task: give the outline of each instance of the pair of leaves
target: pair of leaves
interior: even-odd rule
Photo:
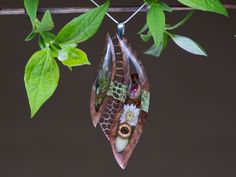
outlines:
[[[25,71],[25,75],[24,79],[27,92],[31,110],[31,116],[33,117],[35,114],[44,103],[52,96],[56,89],[58,85],[59,77],[59,69],[58,65],[49,49],[43,49],[33,54],[26,66]],[[72,57],[61,61],[61,62],[67,66],[77,66],[85,64],[89,64],[86,54],[82,51],[78,49],[74,48],[73,47],[73,51],[69,52]]]
[[[172,9],[166,4],[160,1],[156,0],[144,0],[149,5],[147,16],[147,23],[142,29],[139,33],[142,40],[145,42],[149,41],[150,38],[153,37],[154,43],[144,54],[152,55],[158,57],[165,48],[167,44],[169,37],[180,47],[186,51],[196,55],[200,55],[205,56],[207,55],[201,46],[191,39],[187,37],[179,35],[172,34],[167,31],[176,29],[181,26],[189,20],[193,13],[191,12],[181,21],[175,25],[171,26],[166,25],[164,11],[172,12]],[[181,3],[185,5],[199,10],[213,12],[228,16],[228,12],[227,11],[219,0],[177,0]],[[148,30],[146,29],[150,30],[145,34],[140,34]]]
[[[145,1],[148,5],[148,10],[146,20],[147,22],[138,34],[140,34],[141,39],[145,42],[148,42],[152,37],[154,42],[154,43],[145,53],[145,54],[152,55],[158,57],[164,48],[165,48],[167,41],[164,40],[168,40],[167,39],[164,32],[165,32],[165,25],[166,21],[164,11],[171,12],[172,12],[172,10],[168,5],[163,2],[154,0],[145,0]],[[145,31],[149,31],[145,34],[144,33]]]
[[[170,33],[166,31],[167,35],[174,41],[174,43],[184,50],[188,52],[196,55],[207,56],[206,52],[205,51],[198,43],[191,39],[187,37],[179,35],[173,34]],[[166,30],[174,30],[180,27],[186,23],[193,15],[193,11],[192,11],[188,13],[181,21],[174,25],[169,27],[166,27]]]
[[[140,34],[140,36],[144,42],[147,42],[153,35],[154,43],[148,50],[144,52],[145,54],[150,55],[157,57],[159,57],[161,53],[166,47],[169,38],[170,38],[180,47],[186,51],[196,55],[201,55],[206,56],[206,53],[199,44],[189,38],[184,36],[176,35],[170,33],[166,30],[173,30],[178,28],[184,24],[192,17],[193,13],[192,11],[185,16],[181,21],[176,24],[172,26],[166,25],[165,18],[164,10],[163,8],[164,6],[154,2],[150,3],[149,1],[150,6],[151,5],[148,11],[147,16],[147,25],[144,26],[139,33],[142,33],[148,29],[151,30],[146,34]]]
[[[46,11],[43,16],[41,22],[37,19],[37,11],[39,3],[39,0],[24,0],[24,4],[26,11],[30,18],[30,20],[32,24],[32,31],[27,37],[25,40],[28,41],[32,40],[37,34],[48,31],[52,30],[54,27],[54,23],[51,14],[49,10]]]
[[[78,43],[88,40],[91,37],[96,33],[104,18],[106,12],[109,6],[109,0],[105,4],[77,17],[63,27],[56,37],[52,32],[48,32],[54,27],[54,24],[49,11],[46,11],[40,23],[36,18],[38,3],[34,2],[31,0],[24,0],[25,7],[27,12],[30,17],[33,27],[33,31],[31,34],[31,40],[37,34],[39,34],[39,44],[42,50],[36,52],[29,60],[26,66],[25,71],[25,75],[24,79],[29,102],[31,110],[31,117],[33,117],[40,108],[53,94],[58,84],[59,78],[59,69],[57,63],[54,58],[58,58],[61,63],[70,68],[76,66],[87,64],[91,64],[88,59],[86,53],[76,47]]]
[[[35,21],[33,25],[33,28],[31,33],[26,37],[25,41],[29,41],[35,38],[37,34],[41,34],[40,33],[49,31],[53,29],[54,28],[54,24],[51,14],[49,10],[47,10],[44,15],[41,21],[41,23],[37,18]]]

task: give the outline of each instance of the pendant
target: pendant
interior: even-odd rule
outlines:
[[[120,23],[118,26],[118,34],[112,38],[108,34],[106,40],[107,43],[104,54],[100,62],[99,68],[96,74],[92,89],[90,103],[90,107],[92,120],[95,127],[99,124],[106,137],[110,142],[115,159],[122,169],[126,167],[129,159],[142,133],[145,121],[146,121],[149,107],[150,97],[150,93],[148,79],[140,59],[138,59],[132,51],[125,38],[123,38],[124,30],[124,24]]]

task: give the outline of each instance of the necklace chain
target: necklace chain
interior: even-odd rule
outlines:
[[[141,9],[142,11],[142,7],[143,9],[145,5],[146,7],[146,3],[143,4],[129,17],[123,22],[121,23],[125,24],[129,22]],[[106,14],[114,23],[118,24],[121,22],[118,21],[107,12]],[[98,7],[99,7],[99,4],[96,3],[95,0],[89,0]]]

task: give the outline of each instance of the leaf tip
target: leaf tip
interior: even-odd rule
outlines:
[[[227,17],[229,17],[229,13],[227,9],[224,7],[224,9],[221,14]]]
[[[87,61],[89,62],[85,63],[87,65],[91,65],[91,62]]]
[[[35,118],[34,115],[36,114],[31,114],[30,119],[34,119]]]
[[[31,113],[30,118],[33,119],[34,119],[37,112],[38,111],[36,111],[31,108]]]
[[[204,52],[204,56],[208,57],[208,55],[206,51]]]

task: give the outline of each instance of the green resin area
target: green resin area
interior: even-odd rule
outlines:
[[[142,90],[141,93],[141,110],[148,113],[149,109],[150,97],[150,92],[146,91],[147,90]]]
[[[102,78],[98,78],[96,91],[95,106],[95,107],[98,112],[98,108],[99,109],[101,104],[105,98],[107,90],[108,90],[109,86],[110,79],[105,77],[100,77]]]
[[[122,83],[121,83],[117,81],[111,81],[110,84],[108,92],[107,90],[107,95],[110,96],[114,97],[113,98],[118,100],[124,102],[126,101],[127,93],[127,86]]]

